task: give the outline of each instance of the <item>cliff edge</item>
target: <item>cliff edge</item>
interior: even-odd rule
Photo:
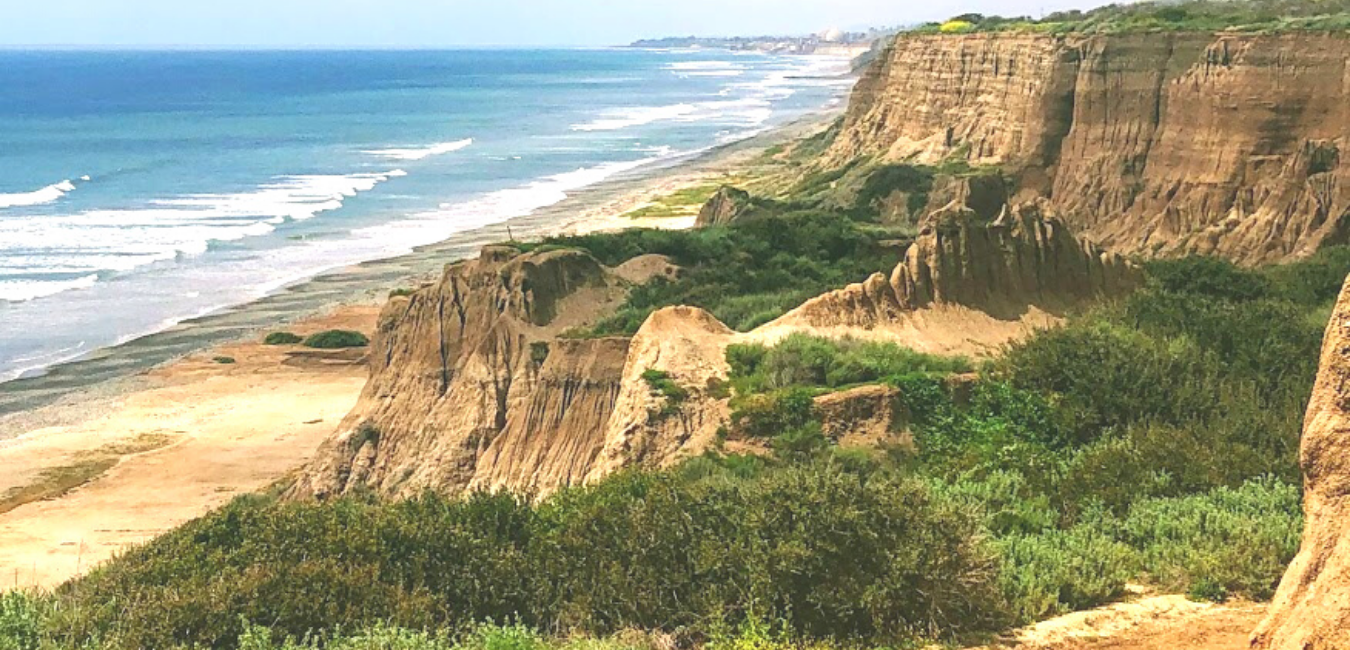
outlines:
[[[1318,375],[1305,419],[1301,448],[1301,464],[1304,476],[1304,508],[1306,520],[1301,549],[1286,572],[1267,615],[1253,636],[1252,647],[1261,650],[1330,650],[1350,647],[1350,282],[1349,278],[1334,309],[1324,340]]]
[[[1322,246],[1350,242],[1350,168],[1341,162],[1350,142],[1350,36],[1330,34],[1193,33],[1072,36],[1018,33],[989,33],[966,35],[900,35],[868,70],[856,88],[840,132],[823,159],[826,166],[840,167],[862,158],[886,161],[951,162],[1000,166],[1016,178],[1017,198],[1042,197],[1052,202],[1067,225],[1114,251],[1145,255],[1217,254],[1249,265],[1304,257]]]

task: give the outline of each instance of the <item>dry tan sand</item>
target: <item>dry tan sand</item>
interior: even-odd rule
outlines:
[[[307,459],[354,405],[367,377],[363,351],[318,352],[293,346],[269,347],[255,341],[229,345],[195,355],[146,374],[146,388],[90,406],[88,420],[35,429],[0,444],[0,493],[35,482],[43,470],[66,465],[92,455],[128,450],[110,470],[59,498],[23,505],[0,516],[0,587],[51,587],[85,571],[124,548],[145,541],[227,502],[237,494],[261,490]],[[378,311],[376,306],[350,306],[287,328],[299,334],[337,328],[372,332]],[[140,452],[136,443],[150,438],[158,448]],[[217,364],[216,356],[234,357],[235,364]]]
[[[1248,602],[1236,602],[1221,604],[1193,602],[1179,595],[1152,595],[1083,612],[1076,612],[1035,624],[1017,632],[1006,643],[986,646],[974,650],[1244,650],[1249,647],[1250,634],[1264,615],[1267,605]]]

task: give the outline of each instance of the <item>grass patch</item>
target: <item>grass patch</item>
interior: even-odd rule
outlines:
[[[69,463],[44,470],[37,475],[32,483],[11,488],[0,496],[0,514],[6,513],[27,504],[59,498],[80,487],[93,481],[118,464],[123,457],[155,450],[166,446],[172,441],[172,437],[162,434],[143,434],[131,440],[109,444],[92,451],[80,453]]]
[[[722,185],[733,182],[729,180],[724,182],[704,183],[682,188],[654,199],[649,204],[625,213],[624,217],[636,219],[643,218],[664,218],[685,217],[697,215],[703,205],[707,203]]]
[[[879,244],[892,236],[889,231],[823,211],[806,211],[723,226],[684,231],[634,229],[617,233],[551,238],[539,244],[519,245],[528,251],[552,245],[585,249],[606,265],[615,266],[642,254],[663,254],[686,270],[679,279],[660,279],[633,289],[617,313],[579,334],[589,337],[633,334],[653,311],[667,306],[684,305],[702,307],[736,330],[747,330],[772,320],[820,293],[866,279],[879,269],[893,268],[900,260],[900,250]]]
[[[317,349],[344,349],[366,347],[370,342],[367,336],[359,332],[344,330],[331,330],[312,335],[306,338],[303,343],[305,347]]]

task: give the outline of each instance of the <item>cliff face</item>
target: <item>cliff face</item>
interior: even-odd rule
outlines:
[[[1028,333],[1032,329],[1054,325],[1066,309],[1092,299],[1123,294],[1140,283],[1141,273],[1123,259],[1073,235],[1043,199],[1002,206],[996,219],[985,221],[971,206],[954,202],[927,217],[920,235],[891,275],[876,274],[864,282],[819,296],[756,333],[767,338],[779,338],[797,330],[895,340],[918,350],[941,353],[980,354]]]
[[[618,393],[627,340],[550,343],[553,334],[580,322],[580,314],[623,298],[621,283],[589,255],[571,250],[519,256],[514,249],[487,247],[478,259],[448,267],[440,282],[387,304],[371,347],[371,378],[356,408],[298,481],[294,493],[324,497],[366,487],[386,495],[405,495],[428,488],[454,492],[471,484],[494,485],[510,482],[524,488],[551,485],[584,475],[599,446],[598,434]],[[527,436],[538,443],[528,450],[511,443]]]
[[[1287,571],[1266,617],[1253,637],[1252,647],[1262,650],[1327,650],[1350,647],[1350,553],[1345,549],[1350,542],[1350,280],[1340,295],[1326,333],[1318,376],[1305,420],[1300,458],[1305,480],[1304,506],[1306,521],[1300,551]]]
[[[509,248],[487,247],[479,259],[449,266],[440,282],[387,304],[371,347],[371,378],[356,408],[291,487],[291,496],[327,498],[366,488],[386,496],[408,496],[430,488],[447,494],[480,487],[545,492],[631,465],[660,466],[683,457],[689,446],[700,452],[711,444],[726,405],[708,403],[700,389],[713,377],[725,378],[724,343],[716,337],[731,332],[700,310],[675,309],[659,312],[631,339],[567,340],[556,335],[615,307],[626,293],[627,282],[643,282],[641,275],[666,275],[671,269],[662,259],[610,271],[583,252],[566,250],[522,255]],[[640,376],[649,369],[665,371],[680,384],[694,387],[686,401],[671,410]]]
[[[1350,37],[1326,35],[1220,35],[1194,34],[1073,37],[1014,34],[982,34],[965,36],[900,36],[857,85],[841,133],[826,155],[826,164],[839,165],[860,156],[934,163],[957,156],[974,164],[1003,166],[1016,174],[1018,197],[1040,196],[1051,200],[1067,224],[1116,251],[1151,254],[1213,253],[1251,264],[1295,258],[1350,237],[1350,171],[1341,162],[1341,152],[1350,146]]]

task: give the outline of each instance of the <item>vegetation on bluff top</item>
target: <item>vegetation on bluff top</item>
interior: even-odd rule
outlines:
[[[1059,34],[1107,34],[1173,32],[1276,32],[1299,31],[1350,32],[1350,3],[1346,0],[1190,0],[1185,2],[1146,2],[1110,5],[1084,12],[1077,10],[1051,13],[1040,19],[965,14],[941,23],[929,23],[915,29],[909,33],[958,34],[989,32],[1029,32]]]

